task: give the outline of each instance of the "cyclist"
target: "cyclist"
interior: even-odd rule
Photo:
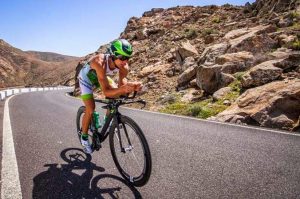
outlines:
[[[125,95],[134,91],[140,91],[142,87],[141,82],[127,82],[126,77],[128,73],[128,61],[132,54],[132,46],[127,40],[123,39],[117,39],[111,43],[107,54],[98,54],[94,56],[90,59],[86,63],[81,70],[78,76],[81,93],[81,97],[85,105],[86,111],[82,123],[82,129],[81,144],[83,145],[85,153],[92,153],[91,145],[88,139],[88,128],[91,121],[92,115],[95,109],[95,102],[93,96],[93,88],[100,88],[102,91],[105,97],[116,98],[121,95]],[[118,84],[113,81],[109,76],[113,75],[119,71],[119,77]],[[107,114],[110,112],[107,110]]]

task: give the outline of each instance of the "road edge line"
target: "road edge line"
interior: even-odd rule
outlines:
[[[9,103],[10,99],[14,96],[10,96],[10,97],[6,99],[5,104],[3,118],[3,135],[2,156],[1,185],[1,198],[10,199],[17,199],[22,198],[22,195],[20,182],[17,161],[16,157],[11,124],[10,120],[9,107]]]

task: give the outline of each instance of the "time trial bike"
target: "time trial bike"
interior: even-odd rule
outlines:
[[[115,164],[118,170],[125,180],[134,186],[144,186],[149,180],[152,168],[152,163],[150,149],[144,133],[135,121],[127,116],[123,115],[119,112],[119,106],[127,104],[138,103],[142,104],[144,109],[146,103],[144,100],[138,99],[134,99],[136,95],[136,91],[132,97],[124,97],[116,99],[95,99],[95,101],[106,105],[101,107],[109,110],[109,114],[102,127],[97,128],[95,114],[93,114],[91,122],[89,126],[89,139],[92,144],[92,151],[99,151],[101,144],[109,136],[109,141],[111,153]],[[78,110],[76,119],[77,133],[80,142],[82,128],[82,120],[85,113],[85,106],[81,106]]]

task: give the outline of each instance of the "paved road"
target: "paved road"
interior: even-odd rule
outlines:
[[[152,154],[153,164],[152,175],[148,184],[140,188],[129,187],[117,172],[111,156],[107,139],[102,149],[91,156],[84,156],[76,136],[75,118],[78,107],[82,105],[81,101],[65,96],[64,91],[51,91],[44,92],[28,93],[16,96],[11,99],[9,104],[13,135],[23,198],[144,198],[300,198],[300,137],[268,131],[184,118],[127,109],[121,109],[122,113],[132,117],[143,129],[148,140]],[[67,157],[78,154],[86,161],[81,163],[71,163]],[[4,105],[0,104],[0,108]]]

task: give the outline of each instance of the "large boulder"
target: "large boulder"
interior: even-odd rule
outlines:
[[[211,94],[215,92],[219,87],[219,83],[221,79],[221,70],[222,66],[220,65],[207,66],[205,65],[200,65],[197,69],[196,78],[197,86],[206,92]]]
[[[296,35],[292,35],[282,34],[278,36],[279,44],[282,46],[287,46],[296,41],[297,40],[297,36]]]
[[[194,66],[191,66],[187,69],[181,74],[179,76],[177,80],[177,82],[178,86],[182,86],[186,84],[196,77],[196,69],[197,65],[192,65]]]
[[[224,37],[224,39],[228,40],[235,39],[249,33],[250,32],[252,32],[247,28],[240,28],[242,29],[237,29],[230,31],[227,33],[226,34]]]
[[[240,36],[233,39],[229,40],[230,47],[227,52],[232,53],[242,51],[246,51],[254,53],[254,54],[267,52],[269,51],[277,45],[277,42],[270,37],[267,33],[275,32],[276,31],[276,27],[270,25],[266,26],[264,26],[260,25],[252,28],[246,29],[242,29],[242,33],[239,33]],[[223,37],[225,38],[229,36],[227,35],[233,34],[230,32]],[[238,34],[238,30],[234,30],[237,31]]]
[[[235,80],[234,76],[230,74],[228,74],[221,72],[220,75],[220,81],[219,79],[218,89],[224,87],[226,87],[227,86]]]
[[[253,64],[255,59],[252,53],[245,51],[240,51],[242,52],[234,53],[229,53],[222,55],[218,56],[215,61],[216,64],[222,65],[222,72],[226,73],[233,74],[237,72],[245,71],[249,69]]]
[[[195,61],[194,57],[187,57],[184,61],[182,67],[183,71],[184,71],[190,67],[190,66],[197,65],[196,61]]]
[[[216,57],[217,57],[226,53],[226,52],[230,46],[229,43],[224,42],[226,43],[221,43],[210,46],[205,48],[205,49],[201,55],[200,59],[199,60],[199,65],[201,64],[210,65],[214,64]]]
[[[213,45],[205,48],[198,62],[199,67],[197,69],[197,85],[208,93],[212,93],[222,87],[226,86],[234,80],[234,78],[226,73],[233,74],[237,72],[245,71],[252,67],[256,62],[260,63],[261,62],[257,57],[261,57],[260,54],[270,51],[277,43],[270,37],[267,34],[275,31],[274,26],[269,25],[267,26],[260,25],[252,28],[244,28],[231,31],[224,36],[225,42]]]
[[[228,32],[223,38],[225,42],[206,47],[201,56],[199,60],[198,65],[202,64],[207,65],[214,65],[217,58],[218,57],[217,62],[222,62],[224,63],[228,61],[225,59],[232,59],[232,61],[238,60],[253,59],[253,55],[249,54],[250,53],[255,54],[269,51],[278,43],[266,34],[276,31],[275,27],[270,25],[266,26],[261,25],[251,28],[246,28],[238,29]],[[227,55],[227,57],[220,57],[227,53],[229,54],[232,53],[236,53],[238,54]]]
[[[242,52],[234,53],[228,53],[217,57],[216,59],[216,63],[222,65],[228,62],[249,62],[251,63],[254,58],[253,54],[249,52],[245,51],[240,51]]]
[[[275,59],[284,59],[289,57],[289,55],[294,53],[291,49],[283,48],[280,48],[276,49],[276,51],[272,52],[267,55],[268,56],[270,60]]]
[[[276,128],[287,130],[293,130],[298,123],[299,125],[300,107],[300,79],[296,79],[292,80],[277,81],[258,87],[248,90],[237,99],[235,104],[234,104],[214,118],[219,121],[228,122],[260,125],[260,126]]]
[[[170,68],[172,66],[169,64],[163,64],[159,62],[158,63],[151,65],[145,67],[139,72],[138,77],[142,78],[147,76],[151,74],[152,73],[158,73],[162,71],[163,72],[164,72]]]
[[[196,48],[196,47],[191,44],[190,43],[188,40],[187,42],[183,42],[179,48],[175,50],[175,54],[174,58],[175,56],[177,60],[180,64],[183,64],[184,60],[188,57],[198,56],[198,52]]]
[[[279,68],[274,66],[274,64],[278,63],[282,60],[271,60],[262,63],[252,68],[245,74],[242,77],[241,83],[244,88],[250,88],[248,87],[259,86],[268,83],[277,79],[280,77],[283,71],[283,70]]]
[[[300,52],[298,51],[294,51],[292,52],[285,58],[278,61],[274,63],[274,67],[275,66],[284,70],[285,71],[291,70],[292,69],[296,69],[299,65],[300,67]]]
[[[213,99],[215,100],[219,100],[223,98],[227,95],[232,92],[232,88],[230,87],[226,87],[222,88],[216,91],[213,95]]]
[[[202,90],[198,90],[194,88],[190,88],[190,90],[189,88],[183,96],[182,95],[181,101],[184,102],[190,103],[193,102],[199,101],[203,96],[203,92]]]

